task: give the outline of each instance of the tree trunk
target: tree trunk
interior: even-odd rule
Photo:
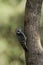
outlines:
[[[42,0],[27,0],[26,6],[25,17],[24,27],[24,31],[27,37],[27,46],[28,50],[29,51],[25,52],[26,60],[26,65],[43,65],[43,51],[40,40],[40,20],[41,10]]]

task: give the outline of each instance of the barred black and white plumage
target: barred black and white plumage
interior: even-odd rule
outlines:
[[[26,52],[27,50],[26,42],[27,38],[24,33],[23,33],[21,29],[17,29],[16,33],[19,41]]]

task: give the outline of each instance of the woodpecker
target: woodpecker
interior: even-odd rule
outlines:
[[[26,44],[27,38],[24,33],[23,33],[21,29],[17,29],[16,34],[20,43],[21,43],[21,45],[26,52],[28,50]]]

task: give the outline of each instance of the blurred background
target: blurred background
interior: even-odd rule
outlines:
[[[18,40],[16,34],[16,29],[20,27],[23,31],[24,25],[24,20],[25,8],[26,0],[0,0],[0,65],[25,65],[25,53]],[[40,33],[42,45],[43,45],[43,3],[42,5],[41,13],[40,26],[40,32],[41,34]]]

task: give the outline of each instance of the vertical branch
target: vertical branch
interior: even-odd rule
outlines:
[[[28,37],[27,42],[28,52],[26,52],[26,59],[27,65],[40,65],[38,64],[42,65],[41,62],[38,62],[42,60],[38,60],[41,58],[37,55],[39,54],[40,55],[42,51],[42,48],[40,40],[40,18],[41,12],[42,0],[27,0],[26,6],[25,17],[24,27],[25,31],[24,29],[26,36],[27,34],[27,39]]]

